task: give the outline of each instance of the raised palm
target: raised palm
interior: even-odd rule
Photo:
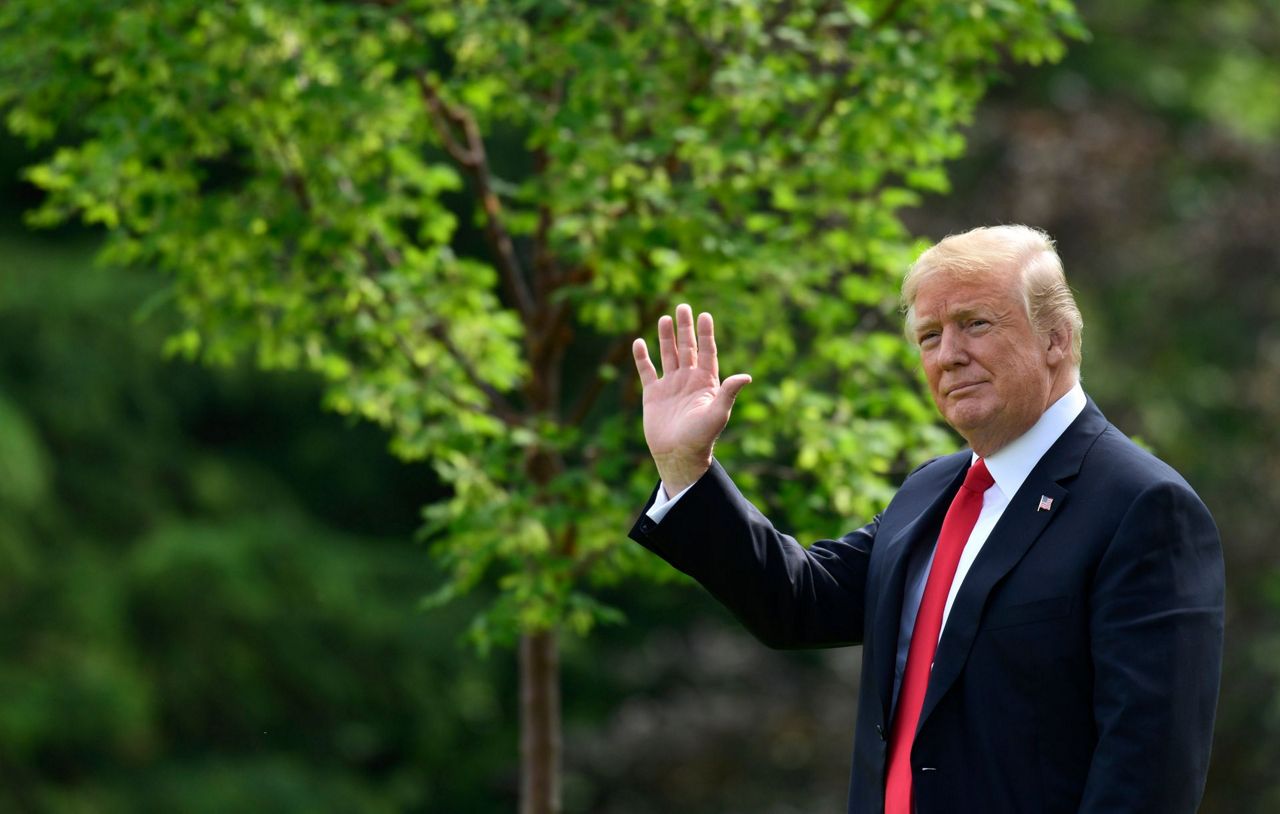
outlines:
[[[657,323],[663,375],[659,377],[643,339],[637,339],[632,346],[636,365],[643,387],[644,429],[646,440],[668,493],[673,494],[698,479],[710,465],[714,442],[726,425],[737,393],[751,380],[749,375],[737,374],[720,381],[712,317],[707,313],[700,314],[695,335],[692,309],[684,304],[677,306],[675,320],[665,315]]]

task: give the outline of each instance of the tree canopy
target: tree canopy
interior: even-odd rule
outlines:
[[[454,572],[440,599],[465,591],[488,573],[499,573],[504,597],[472,631],[483,641],[521,629],[588,628],[601,609],[581,587],[645,567],[620,535],[649,481],[619,375],[629,341],[680,298],[720,313],[731,363],[748,359],[759,384],[736,418],[747,484],[766,479],[798,528],[814,528],[821,516],[867,516],[889,493],[891,475],[942,439],[916,389],[911,355],[891,318],[897,277],[916,247],[896,213],[946,184],[943,163],[964,147],[960,131],[1005,55],[1031,62],[1057,58],[1080,24],[1064,0],[988,3],[665,2],[621,5],[567,2],[136,3],[17,0],[0,9],[0,99],[9,129],[36,144],[55,138],[58,147],[27,176],[48,194],[30,220],[44,226],[77,217],[108,229],[105,262],[163,268],[173,281],[155,305],[179,311],[184,325],[167,341],[170,350],[219,364],[248,353],[266,368],[315,370],[328,382],[326,405],[388,427],[398,456],[431,460],[453,496],[427,510],[427,530]]]

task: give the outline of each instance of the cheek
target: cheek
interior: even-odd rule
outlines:
[[[929,384],[937,383],[938,378],[942,375],[942,367],[938,361],[938,353],[937,348],[930,348],[925,351],[920,351],[920,365],[924,370],[924,378],[929,380]]]
[[[940,375],[936,368],[928,367],[924,369],[926,381],[931,390],[936,390],[940,381]]]

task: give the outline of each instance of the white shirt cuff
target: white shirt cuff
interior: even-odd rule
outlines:
[[[679,492],[674,497],[668,497],[664,484],[660,482],[654,501],[646,513],[648,517],[656,523],[660,522],[674,505],[692,488],[692,484]]]

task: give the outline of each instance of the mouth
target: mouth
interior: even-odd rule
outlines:
[[[945,392],[948,397],[962,397],[971,393],[977,388],[986,383],[981,381],[958,385],[950,388]]]

